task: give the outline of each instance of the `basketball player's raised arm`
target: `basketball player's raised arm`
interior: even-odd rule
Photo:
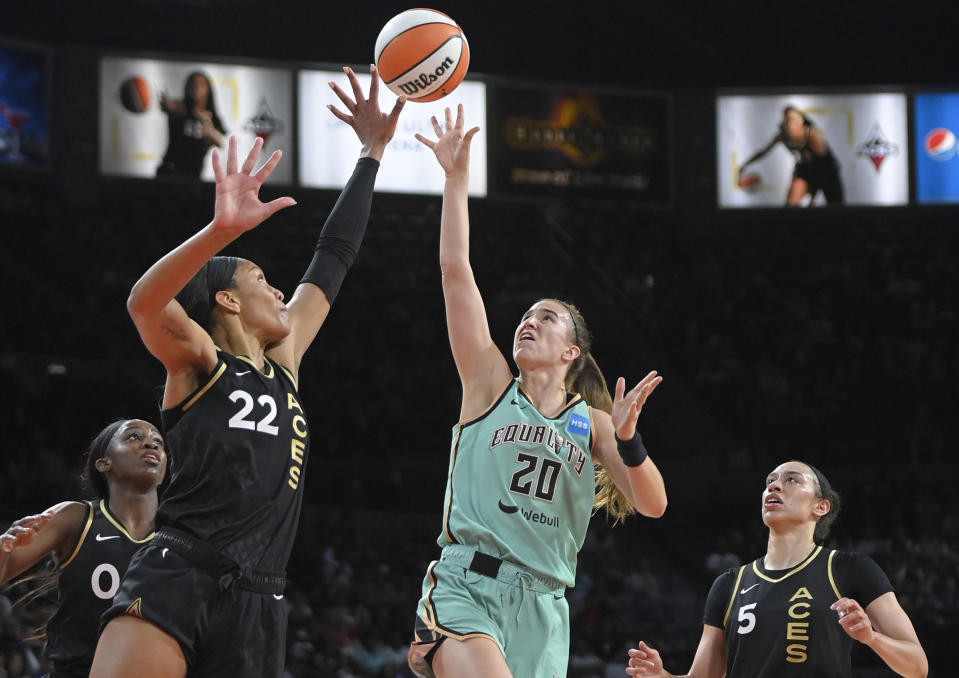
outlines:
[[[415,137],[433,151],[446,176],[442,205],[439,255],[449,337],[454,360],[463,385],[463,406],[461,420],[477,414],[488,406],[497,390],[502,389],[511,376],[508,363],[493,341],[490,332],[484,303],[474,277],[469,257],[469,229],[468,196],[470,143],[480,128],[474,127],[466,131],[463,107],[459,104],[455,121],[449,108],[445,109],[445,127],[441,127],[435,116],[431,121],[438,139],[434,142],[417,133]]]
[[[346,275],[355,260],[367,228],[371,207],[376,176],[387,145],[393,136],[407,97],[399,97],[389,114],[381,112],[378,99],[379,77],[375,67],[371,65],[371,83],[368,97],[364,95],[358,79],[351,68],[344,68],[352,90],[352,98],[334,82],[328,83],[343,104],[345,111],[329,106],[334,116],[352,127],[361,143],[360,157],[352,174],[331,211],[321,231],[312,260],[288,304],[291,327],[290,335],[277,347],[270,350],[271,357],[297,371],[301,360],[324,322]]]
[[[213,220],[200,231],[163,257],[149,268],[133,287],[127,302],[127,308],[146,347],[171,373],[190,368],[210,368],[215,362],[215,348],[208,334],[196,323],[189,318],[175,297],[208,260],[243,233],[254,228],[278,210],[295,203],[292,198],[282,197],[265,204],[258,197],[259,188],[279,161],[282,152],[276,151],[258,172],[251,174],[263,143],[258,137],[242,166],[238,167],[236,138],[231,136],[225,173],[221,165],[218,149],[213,149],[213,165],[216,182],[216,200]]]

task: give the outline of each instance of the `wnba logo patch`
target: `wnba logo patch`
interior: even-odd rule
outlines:
[[[941,162],[947,161],[956,155],[956,138],[953,132],[946,128],[938,127],[933,129],[925,136],[923,145],[926,153],[931,159]]]
[[[567,431],[571,433],[575,433],[583,435],[588,435],[590,428],[589,418],[573,413],[567,428]]]

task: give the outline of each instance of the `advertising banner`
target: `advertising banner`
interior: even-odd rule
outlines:
[[[920,204],[959,203],[959,158],[957,154],[956,136],[959,132],[959,93],[930,93],[916,95],[914,99],[914,136],[916,163],[916,186],[917,200]]]
[[[491,191],[512,195],[561,195],[570,191],[656,203],[667,203],[670,199],[669,99],[661,95],[505,85],[496,87],[490,130],[493,181]]]

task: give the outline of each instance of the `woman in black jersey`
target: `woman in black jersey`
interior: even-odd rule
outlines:
[[[813,124],[812,120],[792,105],[785,107],[783,114],[783,120],[777,133],[770,142],[742,164],[739,169],[739,178],[744,177],[746,167],[768,154],[777,143],[781,143],[795,156],[796,162],[786,200],[786,206],[798,206],[807,194],[813,199],[821,190],[827,203],[837,205],[843,203],[843,188],[840,176],[838,162],[829,147],[821,129]]]
[[[107,609],[133,554],[146,542],[153,538],[158,486],[163,482],[167,464],[164,441],[156,427],[142,419],[117,420],[103,429],[89,445],[84,466],[84,482],[95,499],[91,501],[64,501],[37,515],[28,516],[14,522],[0,537],[0,583],[6,582],[52,554],[57,566],[55,577],[49,584],[57,586],[58,597],[56,610],[47,623],[45,655],[49,663],[52,678],[88,676],[96,645],[99,615]]]
[[[204,72],[196,71],[189,74],[185,82],[182,99],[174,99],[162,94],[160,98],[160,108],[168,117],[168,145],[161,164],[157,169],[157,176],[178,175],[196,178],[200,176],[205,158],[211,147],[218,148],[222,146],[226,134],[226,130],[217,111],[212,83]]]
[[[839,497],[823,474],[811,465],[789,460],[767,475],[762,500],[762,518],[770,532],[765,556],[725,572],[715,580],[707,597],[702,637],[687,676],[697,678],[847,678],[852,675],[850,655],[855,641],[868,645],[894,671],[909,678],[925,678],[929,664],[909,618],[900,605],[886,575],[871,558],[862,554],[825,549],[821,544],[839,510]],[[659,652],[642,641],[637,649],[631,649],[627,673],[634,676],[674,676],[664,669]]]
[[[367,99],[354,72],[346,67],[354,98],[330,82],[347,112],[329,106],[334,115],[354,129],[363,147],[356,168],[325,223],[311,263],[288,303],[253,262],[215,254],[294,200],[286,196],[264,204],[258,197],[259,188],[279,161],[281,152],[275,151],[259,171],[252,173],[263,142],[258,138],[242,165],[238,163],[236,140],[231,137],[225,171],[216,148],[212,154],[217,196],[212,222],[157,262],[133,286],[127,307],[145,345],[167,370],[161,415],[165,438],[178,463],[157,513],[158,535],[133,561],[106,615],[91,676],[220,676],[260,678],[283,675],[286,625],[285,572],[299,518],[304,470],[309,452],[309,430],[296,388],[301,359],[324,322],[366,230],[378,164],[395,129],[406,97],[401,97],[388,115],[379,110],[377,70],[371,66],[372,82]]]

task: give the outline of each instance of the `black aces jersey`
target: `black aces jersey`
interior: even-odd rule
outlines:
[[[726,572],[716,579],[709,593],[704,618],[705,624],[724,629],[727,656],[726,678],[845,678],[851,676],[851,652],[854,640],[846,634],[838,622],[838,614],[829,607],[841,597],[854,598],[864,609],[878,597],[892,590],[889,580],[871,558],[855,553],[827,550],[818,545],[803,562],[789,570],[773,571],[764,569],[762,558]]]
[[[75,547],[70,556],[59,565],[58,580],[58,601],[56,610],[47,623],[47,636],[45,653],[52,666],[51,677],[88,677],[97,642],[100,616],[110,605],[133,554],[143,545],[153,539],[153,533],[138,541],[132,538],[119,521],[110,514],[105,502],[90,503],[88,514]]]
[[[164,490],[157,517],[158,527],[168,526],[187,533],[211,545],[245,569],[267,573],[284,573],[292,547],[300,512],[305,468],[309,450],[308,428],[291,373],[267,357],[263,374],[247,359],[218,350],[219,362],[209,377],[179,405],[160,413],[167,447],[172,460],[173,475],[168,487]]]

